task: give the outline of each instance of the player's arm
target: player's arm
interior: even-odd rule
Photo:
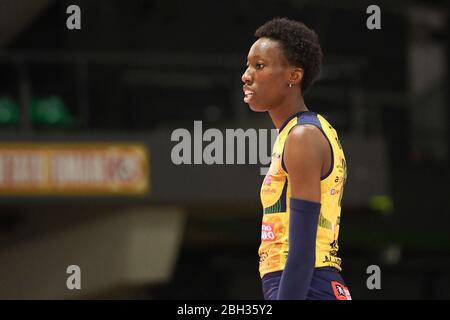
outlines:
[[[320,188],[321,175],[325,152],[329,147],[325,138],[318,128],[311,125],[301,125],[293,128],[286,140],[284,154],[284,161],[290,180],[291,195],[290,202],[289,249],[287,260],[281,279],[278,294],[278,299],[306,299],[315,266],[315,255],[316,239],[321,197]]]

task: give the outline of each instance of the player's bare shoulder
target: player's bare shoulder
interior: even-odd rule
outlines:
[[[329,149],[328,143],[326,138],[319,128],[311,124],[304,124],[302,125],[298,125],[292,128],[288,135],[286,139],[286,152],[289,152],[291,154],[295,154],[299,152],[317,153],[323,155]]]

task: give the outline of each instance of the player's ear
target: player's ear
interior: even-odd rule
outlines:
[[[290,77],[289,82],[293,84],[294,85],[300,84],[301,83],[303,78],[304,72],[303,68],[297,67],[293,67],[290,73]]]

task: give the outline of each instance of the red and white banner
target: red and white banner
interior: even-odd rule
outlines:
[[[29,143],[0,144],[0,195],[11,194],[47,194],[84,195],[98,195],[143,194],[149,190],[149,156],[146,145],[119,143],[115,144],[99,143],[61,144],[49,143],[45,144]]]

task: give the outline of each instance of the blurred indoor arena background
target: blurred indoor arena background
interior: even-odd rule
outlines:
[[[0,299],[105,299],[109,298],[152,299],[262,299],[258,270],[261,211],[259,196],[261,164],[209,165],[173,165],[171,133],[178,127],[193,131],[195,119],[203,121],[203,128],[273,128],[268,115],[252,113],[242,101],[241,77],[256,27],[278,15],[301,20],[318,32],[325,55],[322,77],[305,97],[308,107],[326,116],[337,128],[347,155],[349,175],[344,196],[340,240],[343,273],[354,299],[450,299],[450,224],[448,74],[448,1],[321,1],[291,0],[275,1],[85,0],[67,1],[45,0],[0,0]],[[366,8],[373,3],[381,8],[381,30],[368,30]],[[81,9],[81,30],[68,30],[66,8],[74,3]],[[381,289],[369,290],[367,268],[374,264],[381,268]],[[72,264],[81,269],[81,289],[69,290],[66,286]]]

